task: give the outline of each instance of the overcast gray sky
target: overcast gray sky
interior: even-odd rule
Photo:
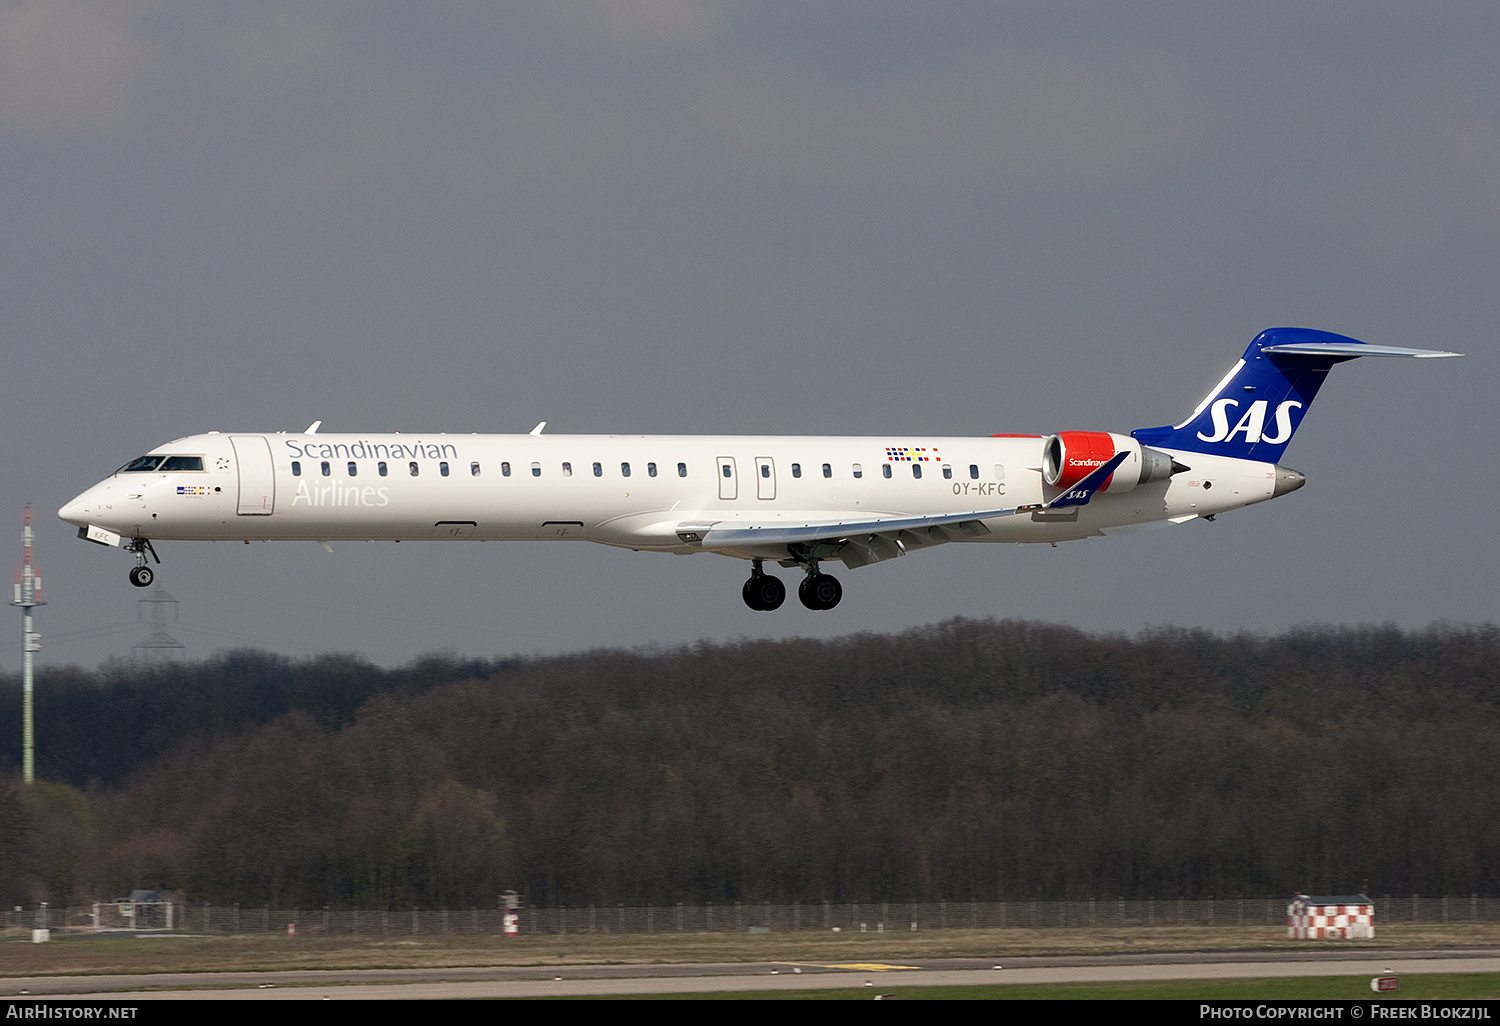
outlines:
[[[350,651],[390,664],[436,649],[481,656],[764,636],[891,632],[957,615],[1033,618],[1125,633],[1160,625],[1277,631],[1297,624],[1495,620],[1497,566],[1494,390],[1500,226],[1500,10],[1494,3],[751,3],[684,0],[554,0],[543,4],[32,2],[0,2],[0,334],[3,338],[0,563],[19,560],[21,508],[34,503],[47,607],[39,612],[45,662],[99,662],[142,638],[125,555],[76,540],[55,509],[126,460],[170,439],[205,430],[439,431],[668,433],[967,434],[1148,427],[1185,415],[1263,327],[1321,327],[1375,343],[1461,349],[1464,361],[1362,361],[1338,367],[1283,461],[1309,475],[1306,489],[1270,504],[1146,535],[1036,547],[952,545],[847,573],[838,610],[751,613],[738,595],[745,565],[717,557],[637,554],[580,544],[311,544],[162,543],[160,580],[182,602],[176,634],[196,657],[243,644],[289,652]],[[19,623],[0,637],[0,667],[19,664]]]

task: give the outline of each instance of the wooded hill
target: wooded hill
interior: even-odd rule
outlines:
[[[1328,892],[1500,894],[1500,638],[1496,626],[1303,630],[1272,638],[1161,629],[1128,639],[1030,623],[957,620],[896,635],[697,646],[664,652],[609,652],[509,663],[426,661],[392,672],[340,657],[296,663],[247,652],[156,672],[122,666],[46,675],[38,685],[42,775],[54,781],[23,793],[14,742],[0,792],[0,901],[85,901],[145,887],[183,891],[193,901],[303,907],[490,907],[507,887],[540,904],[1160,897]]]

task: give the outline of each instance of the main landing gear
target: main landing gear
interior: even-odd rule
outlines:
[[[137,565],[131,569],[128,576],[131,584],[137,587],[143,588],[151,585],[154,579],[154,572],[147,564],[146,554],[148,550],[152,558],[159,564],[160,560],[149,539],[137,537],[130,540],[123,548],[135,555]]]
[[[763,560],[757,559],[753,563],[752,574],[743,586],[742,593],[746,605],[753,610],[768,611],[779,608],[785,600],[786,588],[778,578],[765,574],[762,569]]]
[[[815,561],[809,565],[807,575],[799,586],[798,591],[799,600],[809,610],[829,610],[838,605],[842,596],[842,586],[835,577],[820,572]]]
[[[817,561],[807,563],[807,575],[798,588],[799,601],[807,608],[813,610],[828,610],[837,606],[842,596],[842,588],[837,579],[818,570]],[[763,560],[755,558],[751,575],[744,585],[742,591],[744,601],[749,608],[760,611],[775,610],[783,604],[786,596],[786,588],[779,579],[762,572]]]

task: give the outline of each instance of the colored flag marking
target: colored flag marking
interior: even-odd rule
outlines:
[[[941,462],[937,450],[924,447],[904,447],[886,446],[886,457],[888,462],[930,462]]]

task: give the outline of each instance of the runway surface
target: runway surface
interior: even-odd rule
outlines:
[[[615,995],[764,990],[788,991],[869,986],[874,993],[908,987],[1352,975],[1500,972],[1500,955],[1492,951],[1420,951],[1376,950],[1228,954],[1171,954],[1018,958],[996,962],[974,959],[921,960],[874,963],[766,963],[399,969],[7,978],[0,981],[0,996],[125,1001],[188,999],[295,1000],[511,998],[553,996],[600,997]]]

